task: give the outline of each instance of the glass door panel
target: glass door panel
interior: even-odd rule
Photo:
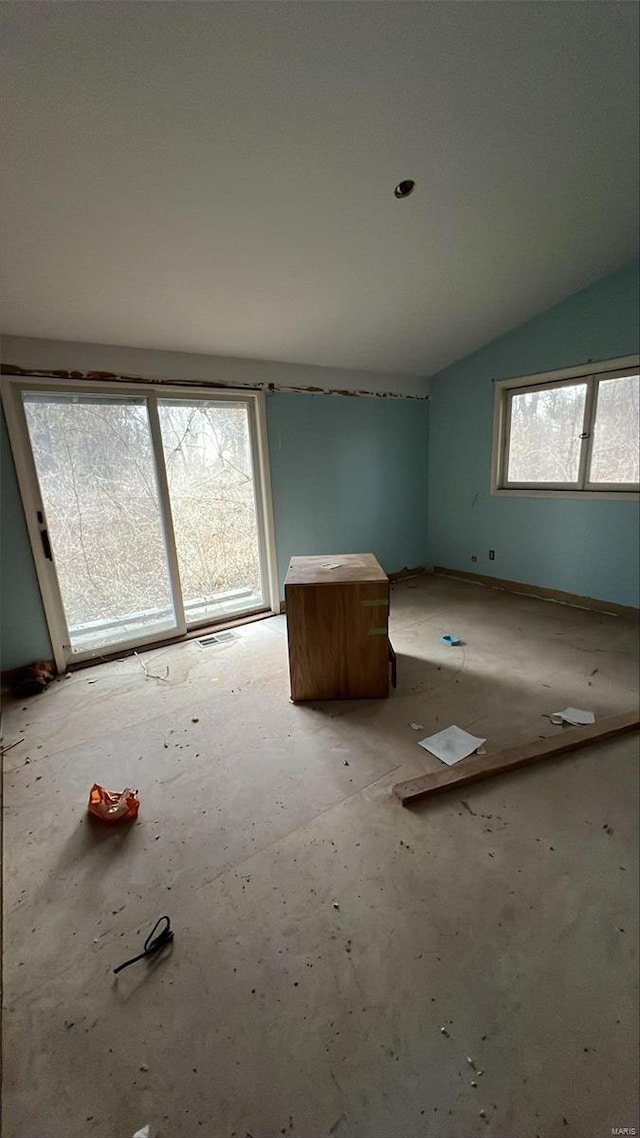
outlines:
[[[179,631],[172,594],[146,398],[23,392],[23,406],[73,655],[96,653],[96,649],[113,650],[122,644],[147,641]]]
[[[262,580],[258,521],[248,404],[242,400],[172,399],[158,401],[165,465],[186,620],[189,626],[265,607],[266,602]]]

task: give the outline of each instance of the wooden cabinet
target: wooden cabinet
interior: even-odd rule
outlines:
[[[291,559],[285,583],[285,593],[291,688],[291,698],[295,701],[330,699],[380,698],[389,696],[389,651],[388,634],[389,580],[372,553],[354,555],[298,556]]]

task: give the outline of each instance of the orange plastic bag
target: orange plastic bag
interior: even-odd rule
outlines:
[[[98,784],[94,784],[90,792],[88,807],[88,811],[105,822],[112,823],[135,819],[138,814],[140,802],[137,796],[138,791],[126,787],[121,793],[108,791]]]

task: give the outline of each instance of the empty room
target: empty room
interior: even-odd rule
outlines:
[[[638,671],[640,434],[638,4],[621,0],[156,1],[2,2],[0,661],[2,676],[2,1138],[603,1138],[638,1134]]]

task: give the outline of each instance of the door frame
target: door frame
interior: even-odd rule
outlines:
[[[150,432],[158,490],[160,516],[168,556],[170,585],[178,627],[167,635],[157,632],[143,638],[135,637],[114,647],[113,653],[172,639],[178,640],[186,635],[186,623],[180,590],[174,587],[179,580],[177,573],[177,557],[157,406],[159,399],[168,398],[238,402],[246,403],[251,444],[259,552],[266,607],[276,614],[280,608],[273,506],[268,448],[265,398],[263,393],[231,388],[211,388],[169,383],[71,380],[20,375],[1,377],[2,402],[37,576],[57,670],[65,673],[69,664],[109,656],[110,648],[71,653],[70,638],[55,565],[55,550],[51,548],[51,559],[46,555],[43,534],[48,535],[46,514],[42,500],[22,399],[22,391],[143,397],[147,402]],[[206,618],[201,624],[211,625],[217,622]],[[221,620],[242,618],[242,613]]]

